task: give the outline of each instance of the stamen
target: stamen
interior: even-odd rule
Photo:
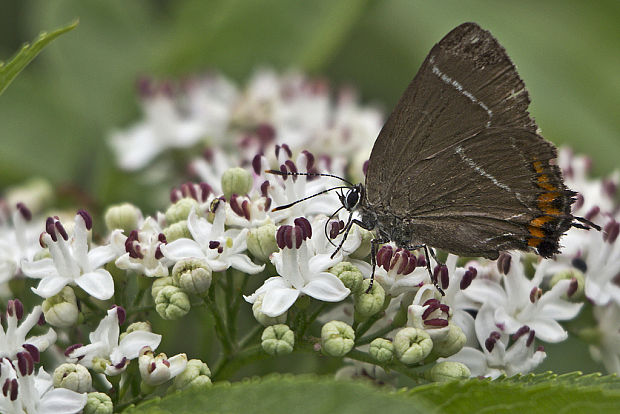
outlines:
[[[84,210],[80,209],[77,213],[79,215],[83,218],[87,230],[91,230],[92,228],[93,222],[92,218],[88,212]]]
[[[21,202],[16,203],[16,208],[17,208],[19,212],[26,221],[30,221],[32,219],[32,215],[31,211],[27,208],[25,204]]]

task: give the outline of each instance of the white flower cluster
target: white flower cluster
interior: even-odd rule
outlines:
[[[178,355],[153,354],[163,336],[151,332],[150,325],[135,318],[152,309],[164,319],[178,319],[189,312],[198,299],[213,315],[224,353],[232,346],[213,289],[233,293],[233,275],[260,275],[262,284],[254,291],[237,291],[229,312],[243,295],[264,330],[263,347],[271,356],[291,352],[302,335],[292,334],[297,320],[304,320],[306,330],[315,321],[331,321],[322,327],[320,344],[314,336],[303,337],[327,355],[344,356],[354,347],[367,350],[382,365],[397,357],[404,365],[433,364],[440,369],[458,361],[457,376],[496,376],[530,372],[547,356],[541,344],[565,341],[569,335],[562,323],[591,308],[598,324],[576,334],[591,343],[592,356],[603,361],[609,372],[620,372],[620,216],[614,198],[618,175],[600,181],[587,178],[587,161],[562,150],[559,159],[568,187],[578,192],[574,213],[601,225],[603,232],[571,229],[561,241],[563,252],[552,259],[541,259],[532,253],[506,252],[497,261],[461,259],[450,254],[443,265],[425,254],[382,245],[376,254],[375,282],[371,286],[370,243],[373,234],[354,225],[341,203],[349,184],[336,176],[362,177],[362,166],[382,122],[377,111],[358,106],[351,91],[344,91],[333,102],[324,83],[293,74],[280,77],[269,71],[260,71],[242,92],[221,76],[211,75],[190,81],[181,88],[144,81],[140,84],[146,118],[111,138],[120,167],[138,171],[171,149],[204,147],[204,157],[188,160],[202,183],[187,182],[171,191],[171,205],[149,217],[130,204],[109,207],[103,218],[108,231],[92,234],[94,219],[82,209],[71,220],[60,214],[45,219],[30,212],[23,203],[0,206],[0,280],[5,298],[12,295],[8,282],[24,277],[41,301],[23,321],[23,304],[11,299],[0,335],[0,412],[44,412],[51,400],[59,412],[77,412],[85,406],[94,389],[89,372],[101,376],[109,387],[128,387],[131,381],[114,379],[128,374],[129,363],[137,358],[142,382],[140,395],[161,385],[211,384],[207,364]],[[64,331],[60,342],[53,328],[43,335],[26,337],[38,322],[63,331],[98,313],[102,315],[84,345]],[[39,353],[55,344],[66,346],[64,361],[52,378],[42,367],[35,376]],[[133,277],[138,292],[132,298],[124,291]],[[133,323],[121,334],[120,328],[127,316]],[[310,303],[318,305],[305,315]]]

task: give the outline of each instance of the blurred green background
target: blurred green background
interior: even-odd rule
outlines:
[[[80,26],[48,47],[11,85],[0,98],[0,190],[31,176],[46,176],[59,188],[76,188],[91,195],[96,207],[127,199],[147,208],[143,197],[148,189],[135,176],[116,171],[106,139],[110,131],[137,121],[141,113],[133,86],[137,75],[146,74],[167,77],[182,76],[213,68],[241,83],[259,66],[271,66],[278,69],[299,68],[329,80],[332,86],[354,85],[365,102],[379,105],[388,113],[433,45],[452,28],[465,21],[475,21],[495,35],[517,65],[533,99],[531,110],[546,138],[558,144],[566,144],[594,158],[594,173],[605,174],[617,167],[620,156],[620,2],[613,0],[587,2],[578,0],[530,1],[460,1],[354,0],[282,1],[200,0],[152,1],[4,0],[0,12],[0,59],[7,60],[23,42],[33,39],[42,30],[51,30],[80,18]],[[587,348],[573,341],[552,352],[543,368],[595,370],[597,366],[587,364]]]

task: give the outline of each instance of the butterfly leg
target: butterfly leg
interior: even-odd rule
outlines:
[[[371,262],[372,270],[371,274],[369,287],[366,289],[365,293],[369,293],[373,286],[376,266],[376,262],[377,246],[382,243],[388,242],[389,240],[379,238],[375,238],[371,240]]]
[[[443,265],[438,260],[433,249],[431,248],[429,249],[427,245],[423,245],[426,259],[427,271],[428,271],[432,281],[437,290],[441,293],[442,296],[446,296],[443,290],[439,285],[437,278],[438,272],[436,273],[431,270],[430,263],[430,256],[432,256],[435,261],[441,266]],[[430,249],[430,255],[428,254]]]

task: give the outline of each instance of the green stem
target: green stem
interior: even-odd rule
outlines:
[[[270,358],[270,356],[263,351],[261,345],[254,345],[234,355],[222,358],[216,365],[216,366],[213,370],[212,381],[220,381],[228,379],[237,371],[245,365],[264,359]]]
[[[381,311],[370,317],[370,318],[363,322],[358,325],[357,329],[355,329],[355,333],[356,337],[358,337],[362,335],[368,331],[372,326],[373,324],[384,316],[385,316],[385,312]]]
[[[250,343],[259,335],[257,334],[261,334],[263,330],[263,326],[259,324],[257,324],[250,330],[246,336],[239,341],[238,346],[239,349],[243,349]]]
[[[410,378],[418,383],[424,383],[425,381],[422,376],[422,373],[429,369],[429,364],[412,368],[405,365],[400,362],[395,360],[388,364],[381,364],[369,354],[358,350],[352,350],[345,356],[348,358],[382,367],[384,370],[388,371],[392,370],[400,373]]]
[[[391,324],[386,327],[385,327],[374,333],[361,338],[360,339],[356,341],[356,346],[367,344],[371,342],[375,339],[381,337],[395,329],[396,329],[400,326],[396,326],[393,324]]]
[[[219,340],[222,346],[223,351],[225,356],[231,355],[233,349],[233,345],[228,335],[224,319],[219,311],[215,302],[212,297],[204,297],[204,300],[209,310],[212,314],[214,318],[215,324],[215,329]]]

